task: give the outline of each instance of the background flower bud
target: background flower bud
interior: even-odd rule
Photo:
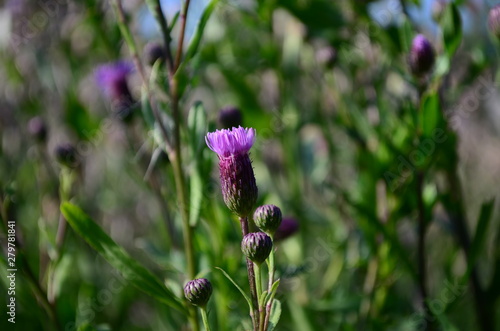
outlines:
[[[416,76],[421,76],[429,72],[432,68],[434,64],[435,59],[435,55],[434,50],[431,44],[425,36],[418,34],[413,40],[412,45],[409,56],[409,65],[412,73]]]
[[[31,136],[38,142],[45,142],[47,137],[47,128],[45,123],[41,117],[37,116],[38,117],[33,117],[28,123],[28,131]]]
[[[243,239],[241,244],[241,248],[244,255],[257,264],[260,264],[266,260],[269,255],[271,251],[273,246],[272,239],[268,235],[263,232],[248,233]]]
[[[288,238],[294,234],[299,230],[299,225],[298,221],[292,218],[284,218],[276,231],[274,235],[274,238],[275,242],[287,239]]]
[[[187,300],[194,305],[202,307],[206,306],[209,300],[213,290],[210,281],[204,278],[196,279],[190,281],[185,285],[184,289],[184,293]]]
[[[155,62],[159,60],[164,61],[166,58],[166,51],[164,47],[161,43],[157,42],[149,42],[144,48],[144,56],[146,60],[146,61],[149,65],[153,66]]]
[[[226,129],[230,129],[234,127],[236,128],[242,125],[242,115],[241,111],[237,107],[231,106],[226,106],[219,111],[218,118],[218,123],[220,128]]]
[[[56,145],[55,151],[55,155],[56,159],[60,164],[70,168],[75,168],[78,164],[78,159],[77,152],[75,148],[72,144],[68,143],[64,143],[57,146]]]
[[[265,205],[258,207],[255,211],[253,216],[255,224],[263,231],[269,234],[274,234],[280,225],[282,221],[282,214],[280,208],[274,205],[268,204],[270,205]]]

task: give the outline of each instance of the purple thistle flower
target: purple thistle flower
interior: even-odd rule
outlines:
[[[218,154],[219,160],[219,166],[222,191],[224,200],[229,209],[236,213],[241,217],[246,217],[250,214],[257,199],[258,192],[251,162],[248,153],[255,141],[255,130],[252,128],[245,128],[240,127],[229,130],[223,129],[207,134],[205,139],[207,144],[210,149]]]
[[[130,91],[127,81],[128,76],[133,72],[134,68],[131,62],[123,61],[116,62],[105,64],[98,67],[95,71],[95,78],[98,85],[111,100],[113,103],[113,109],[121,119],[129,119],[131,114],[132,107],[135,103]]]
[[[410,51],[409,60],[410,69],[415,76],[421,76],[425,74],[430,71],[434,64],[435,59],[435,55],[434,50],[431,44],[427,38],[423,34],[419,34],[412,40],[412,46]]]
[[[214,132],[207,134],[205,141],[210,149],[218,154],[220,159],[222,157],[226,158],[230,156],[247,154],[250,149],[253,145],[255,141],[255,130],[252,128],[243,128],[240,126],[237,128],[217,130]]]

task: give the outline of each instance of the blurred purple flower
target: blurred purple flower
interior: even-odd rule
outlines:
[[[413,74],[417,76],[423,75],[429,72],[432,68],[434,64],[435,59],[435,55],[433,47],[429,41],[423,34],[419,34],[413,39],[409,57],[409,62],[410,68]]]
[[[280,225],[276,231],[274,235],[274,240],[277,241],[281,241],[286,239],[296,233],[299,229],[299,224],[297,220],[293,218],[284,218],[283,219]]]
[[[135,69],[132,63],[124,61],[115,62],[101,65],[95,69],[95,79],[100,88],[113,100],[120,99],[124,97],[128,97],[131,95],[128,87],[127,80],[130,73]]]
[[[255,130],[252,128],[245,128],[239,127],[229,130],[223,129],[207,134],[205,139],[207,144],[210,149],[218,154],[221,186],[224,201],[229,209],[234,212],[240,217],[248,217],[252,211],[257,199],[258,191],[250,158],[248,153],[255,141]]]

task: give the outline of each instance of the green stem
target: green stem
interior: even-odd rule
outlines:
[[[257,294],[255,274],[254,267],[254,263],[248,258],[246,258],[247,269],[250,289],[252,301],[253,310],[252,319],[254,330],[257,331],[259,324],[259,314],[257,313],[258,309],[258,299]],[[240,221],[242,232],[243,237],[250,232],[249,230],[247,217],[240,217]]]
[[[260,304],[260,302],[262,294],[262,288],[261,273],[261,269],[259,264],[254,263],[255,277],[256,287],[257,295],[257,299]],[[259,311],[260,309],[260,305],[259,307]]]
[[[274,244],[268,259],[268,292],[270,293],[272,286],[274,282],[274,268],[275,270]],[[270,236],[273,241],[273,245],[274,243],[274,239],[272,233]]]
[[[268,266],[268,293],[271,294],[271,289],[274,283],[275,258],[274,245],[273,248],[267,260]],[[269,322],[271,308],[273,299],[271,297],[266,305],[266,307],[264,321],[263,330],[267,330]],[[271,233],[270,235],[273,242],[274,244],[274,237]]]
[[[187,17],[188,10],[189,8],[190,0],[185,0],[184,5],[180,14],[181,24],[181,30],[179,36],[178,46],[175,61],[175,72],[178,69],[181,62],[185,32]]]
[[[257,294],[257,300],[259,304],[258,308],[259,316],[259,331],[263,331],[264,330],[265,314],[264,306],[264,302],[262,306],[260,305],[262,294],[262,286],[261,273],[261,269],[259,264],[254,263],[255,273],[256,288]]]
[[[208,321],[208,317],[206,309],[206,307],[201,307],[201,313],[204,326],[206,330],[207,331],[211,331],[210,326]]]

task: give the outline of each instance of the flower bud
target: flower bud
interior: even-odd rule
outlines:
[[[218,119],[219,127],[226,129],[236,128],[242,125],[242,114],[240,110],[236,107],[232,106],[228,106],[223,108],[219,111]]]
[[[77,152],[73,145],[69,143],[64,143],[57,146],[56,145],[55,151],[55,155],[56,159],[60,164],[69,168],[75,168],[78,164],[78,159]]]
[[[491,33],[496,37],[500,39],[500,5],[498,5],[490,9],[488,17],[488,26]]]
[[[37,116],[38,117],[33,117],[28,123],[28,131],[31,136],[38,142],[42,143],[46,141],[47,135],[47,128],[42,118]]]
[[[253,218],[256,225],[263,231],[269,234],[274,234],[280,225],[282,221],[282,214],[280,208],[274,205],[264,205],[259,207],[255,210]]]
[[[146,61],[149,65],[153,66],[155,62],[159,60],[164,61],[166,58],[166,51],[162,44],[157,42],[149,42],[144,48],[144,54]]]
[[[187,300],[192,304],[201,307],[205,307],[209,300],[213,290],[210,281],[204,278],[199,279],[195,279],[190,281],[185,285],[184,289],[184,293]]]
[[[244,255],[255,263],[260,265],[261,263],[265,261],[271,252],[273,245],[272,239],[268,235],[263,232],[248,233],[243,239],[241,244],[241,248]]]
[[[299,229],[299,224],[295,219],[291,218],[284,218],[276,231],[274,235],[274,238],[275,242],[284,240],[296,233]]]
[[[433,48],[431,44],[425,36],[419,34],[413,39],[412,46],[410,51],[409,60],[409,65],[412,72],[415,76],[421,76],[429,72],[432,68],[434,64],[435,58],[435,54]]]

